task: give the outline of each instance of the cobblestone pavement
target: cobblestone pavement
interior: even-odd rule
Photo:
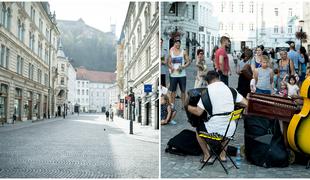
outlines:
[[[114,122],[105,122],[99,115],[93,114],[80,114],[80,116],[71,116],[66,119],[60,119],[46,120],[35,123],[27,123],[13,127],[6,126],[0,128],[0,177],[5,178],[126,178],[144,178],[142,177],[154,178],[158,177],[159,167],[158,158],[158,143],[147,142],[128,137],[116,126]]]
[[[233,168],[231,162],[224,163],[225,165],[232,168],[228,169],[229,174],[227,175],[221,166],[219,162],[217,162],[213,165],[204,167],[200,172],[199,168],[203,165],[198,161],[201,159],[201,156],[181,156],[170,154],[165,152],[166,145],[170,138],[171,138],[180,132],[185,129],[190,129],[196,131],[190,125],[187,121],[185,112],[181,108],[181,102],[179,98],[176,102],[177,112],[178,110],[177,116],[175,119],[177,123],[176,125],[167,125],[161,127],[161,177],[164,178],[220,178],[224,177],[235,178],[253,178],[251,177],[260,178],[310,178],[310,170],[306,170],[305,166],[297,165],[292,165],[286,168],[269,168],[269,169],[249,164],[243,157],[240,169]],[[244,134],[243,123],[241,119],[235,137],[236,141],[229,143],[232,145],[244,145]],[[191,89],[188,87],[194,87],[194,78],[195,64],[193,61],[191,65],[187,71],[187,89]],[[236,88],[237,86],[237,77],[235,73],[229,78],[229,86]],[[213,68],[208,59],[208,68],[213,70]],[[233,67],[233,64],[230,65]]]

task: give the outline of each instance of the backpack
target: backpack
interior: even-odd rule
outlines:
[[[267,167],[265,168],[274,167],[287,167],[289,164],[289,154],[284,144],[284,140],[280,128],[278,120],[269,119],[257,116],[245,116],[244,123],[245,134],[244,132],[245,140],[245,152],[247,160],[253,164],[258,166]]]
[[[196,155],[198,156],[203,153],[196,138],[196,133],[193,131],[186,129],[185,129],[175,136],[168,141],[167,146],[165,150],[166,153],[169,153],[179,155],[184,155],[182,156],[189,155]]]

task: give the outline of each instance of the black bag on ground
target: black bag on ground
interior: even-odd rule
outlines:
[[[202,151],[196,138],[196,133],[193,131],[185,129],[175,136],[169,140],[167,144],[167,148],[165,149],[165,153],[166,152],[179,155],[197,155],[197,156],[202,154]]]
[[[272,167],[287,167],[289,164],[289,155],[288,151],[285,146],[283,136],[280,129],[279,122],[275,120],[265,118],[256,116],[244,116],[245,140],[245,152],[247,160],[253,164],[267,168]]]

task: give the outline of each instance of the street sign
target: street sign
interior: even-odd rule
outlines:
[[[144,87],[144,92],[152,92],[152,84],[145,84]]]

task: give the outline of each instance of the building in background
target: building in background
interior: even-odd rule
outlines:
[[[223,1],[216,1],[212,2],[214,5],[214,15],[218,17],[219,23],[220,36],[225,35],[229,36],[232,42],[231,47],[232,50],[240,51],[242,48],[247,47],[252,48],[262,44],[266,47],[274,47],[272,48],[287,46],[286,41],[291,40],[295,40],[295,33],[298,28],[298,21],[303,18],[302,1],[254,1],[252,0],[248,1],[244,0],[238,1],[225,0]]]
[[[108,72],[104,72],[88,70],[83,67],[79,67],[81,68],[77,68],[77,76],[76,78],[77,82],[76,86],[77,92],[77,102],[79,106],[80,112],[104,112],[107,108],[109,105],[109,95],[108,88],[112,86],[115,82],[116,77],[115,73]]]
[[[69,63],[68,66],[68,96],[67,100],[68,104],[68,113],[74,114],[72,113],[76,112],[74,110],[74,106],[77,105],[77,101],[76,94],[77,96],[76,83],[77,85],[76,78],[76,71],[74,67],[73,67],[71,63]]]
[[[70,64],[68,59],[63,51],[62,43],[60,42],[58,47],[57,56],[57,68],[58,76],[57,76],[55,92],[56,96],[56,110],[55,114],[58,116],[63,116],[63,113],[67,114],[68,102],[68,84],[69,76],[68,72],[69,64]]]
[[[16,120],[32,120],[41,119],[49,116],[53,111],[53,105],[51,100],[52,94],[50,90],[53,66],[56,62],[57,40],[60,34],[55,23],[55,14],[52,15],[49,9],[49,4],[46,2],[0,2],[0,85],[1,89],[0,96],[0,117],[1,121],[11,123],[13,120],[13,114]]]
[[[125,103],[125,107],[124,118],[134,120],[139,123],[152,126],[157,130],[159,127],[159,103],[158,96],[159,74],[159,2],[130,2],[124,24],[122,30],[123,36],[120,37],[119,44],[118,60],[121,64],[122,59],[124,59],[123,73],[118,76],[124,78],[123,89],[120,90],[120,94],[125,95],[119,99],[124,99]],[[145,87],[148,87],[148,92],[145,92]]]
[[[198,41],[198,34],[199,30],[198,19],[198,2],[161,2],[161,37],[163,40],[163,49],[170,49],[173,45],[175,39],[181,39],[181,48],[186,50],[191,60],[195,59],[195,54],[197,47],[201,46]]]
[[[200,45],[199,49],[200,48],[204,49],[206,58],[210,58],[211,54],[212,51],[215,46],[219,46],[219,38],[220,40],[219,27],[218,19],[214,14],[214,6],[211,2],[205,1],[199,1],[198,4],[198,23],[199,27],[198,36],[198,41]]]

